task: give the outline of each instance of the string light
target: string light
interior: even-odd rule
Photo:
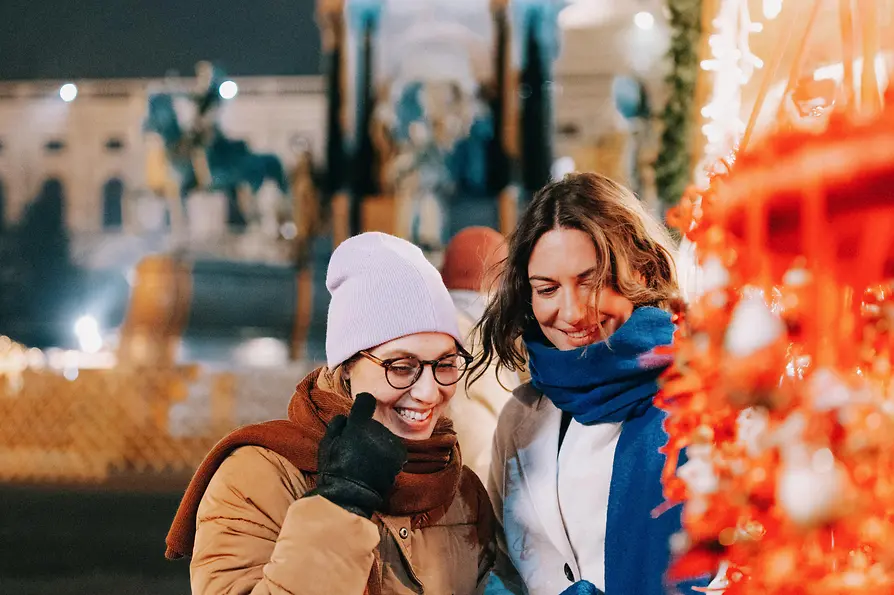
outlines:
[[[782,8],[782,0],[763,0],[763,13],[765,18],[769,20],[775,19],[780,13]]]
[[[237,95],[238,91],[238,86],[234,81],[230,80],[226,80],[220,84],[218,91],[221,97],[226,100],[233,99]]]
[[[749,36],[763,30],[763,24],[751,20],[747,0],[721,0],[718,12],[712,23],[714,31],[709,38],[710,58],[702,61],[700,65],[703,70],[713,73],[710,100],[700,111],[705,120],[702,130],[706,140],[702,164],[697,169],[697,175],[702,177],[696,182],[701,186],[707,183],[704,165],[714,163],[734,151],[747,126],[741,117],[741,88],[750,81],[756,69],[762,68],[763,61],[750,50]]]
[[[649,30],[653,28],[655,21],[654,16],[649,12],[645,11],[637,12],[634,18],[635,25],[641,29],[645,30]]]
[[[62,85],[59,91],[60,98],[67,103],[73,101],[77,97],[78,91],[77,86],[73,83],[67,83]]]

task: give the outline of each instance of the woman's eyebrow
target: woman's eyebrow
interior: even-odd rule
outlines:
[[[585,278],[593,276],[596,272],[596,267],[592,267],[578,274],[577,277],[579,279]]]
[[[576,278],[580,279],[589,277],[593,275],[596,271],[596,267],[592,267],[576,275]],[[529,281],[542,281],[556,283],[554,279],[541,275],[533,275],[529,277]]]

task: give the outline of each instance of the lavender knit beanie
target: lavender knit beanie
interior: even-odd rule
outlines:
[[[347,239],[334,250],[328,266],[326,285],[331,297],[328,313],[326,340],[327,364],[331,370],[358,352],[407,335],[424,332],[446,333],[462,343],[454,305],[437,269],[429,262],[418,247],[402,239],[381,232],[367,232]]]

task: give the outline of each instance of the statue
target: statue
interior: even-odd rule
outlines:
[[[423,122],[413,122],[410,127],[408,140],[401,144],[399,152],[390,165],[390,179],[395,191],[397,232],[429,252],[439,249],[443,243],[444,198],[453,188],[443,154],[435,142],[431,131]]]
[[[308,146],[298,146],[296,166],[291,173],[292,205],[292,219],[290,228],[294,233],[294,260],[299,269],[309,256],[310,244],[323,230],[326,222],[322,211],[319,174],[315,165],[312,152]],[[292,234],[282,234],[288,239]]]
[[[484,197],[487,193],[488,164],[487,153],[493,133],[490,111],[481,98],[482,83],[488,79],[487,46],[489,30],[463,20],[467,15],[444,14],[420,7],[418,12],[385,11],[382,17],[382,41],[389,34],[397,35],[382,46],[381,94],[374,124],[388,139],[387,143],[379,142],[379,153],[384,159],[384,185],[395,197],[396,233],[432,252],[441,250],[449,234],[450,204],[456,196]],[[482,4],[482,15],[486,24],[487,6]]]
[[[200,90],[188,95],[196,109],[196,116],[187,130],[182,126],[175,108],[175,98],[183,94],[167,92],[154,93],[149,96],[147,113],[143,126],[144,131],[156,134],[161,140],[168,170],[176,173],[176,188],[168,188],[165,194],[169,201],[172,231],[176,238],[181,235],[185,216],[185,201],[193,191],[225,192],[236,205],[243,221],[253,228],[259,226],[260,216],[257,206],[256,194],[266,180],[271,180],[277,185],[283,198],[288,197],[289,185],[281,161],[276,155],[253,153],[244,141],[227,138],[217,124],[216,115],[221,99],[218,89],[223,78],[221,70],[207,63],[200,63],[197,69],[201,86]],[[284,204],[277,215],[283,215],[287,209]]]
[[[206,61],[200,61],[196,66],[196,89],[192,96],[192,100],[196,108],[196,112],[189,135],[194,146],[204,147],[209,145],[213,139],[213,134],[217,119],[218,112],[222,99],[219,89],[221,84],[226,80],[225,74],[218,66]]]
[[[448,232],[446,223],[449,199],[458,191],[483,193],[486,185],[486,144],[492,134],[486,112],[473,92],[467,91],[454,79],[424,81],[414,80],[395,90],[398,99],[390,105],[386,104],[377,114],[393,145],[392,156],[386,167],[386,181],[393,189],[396,200],[397,232],[428,251],[436,252],[442,248]]]
[[[472,2],[393,2],[386,0],[317,0],[327,68],[328,138],[326,165],[328,173],[327,193],[333,197],[333,227],[336,238],[359,232],[377,218],[363,218],[364,199],[371,198],[378,207],[394,197],[394,225],[388,229],[437,253],[456,223],[475,223],[513,228],[520,201],[548,180],[552,151],[552,65],[558,52],[558,14],[565,0],[476,0]],[[353,74],[345,78],[342,65],[348,52]],[[345,163],[350,163],[353,176],[339,175]]]

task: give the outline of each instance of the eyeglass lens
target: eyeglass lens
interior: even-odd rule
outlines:
[[[422,364],[417,358],[402,358],[391,362],[386,371],[386,378],[391,385],[396,388],[407,388],[417,381],[422,373]],[[466,359],[458,355],[450,355],[439,360],[433,365],[434,377],[439,384],[448,386],[456,383],[465,371],[466,365]]]

